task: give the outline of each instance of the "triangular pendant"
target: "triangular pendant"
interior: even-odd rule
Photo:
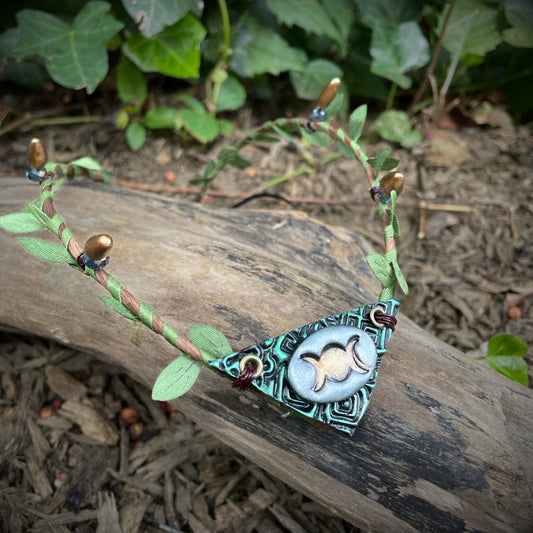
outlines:
[[[252,362],[260,371],[251,384],[280,403],[307,417],[330,425],[339,430],[352,434],[367,408],[370,396],[375,384],[382,356],[386,351],[386,345],[393,331],[399,303],[395,298],[359,307],[352,310],[325,318],[251,346],[241,351],[213,361],[209,364],[235,378],[243,375],[243,363]]]

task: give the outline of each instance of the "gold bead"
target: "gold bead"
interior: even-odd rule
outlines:
[[[90,258],[94,260],[100,260],[106,257],[110,251],[113,245],[113,241],[110,235],[104,234],[98,234],[90,237],[86,242],[84,247],[84,251],[86,255]]]
[[[326,86],[321,93],[318,99],[318,106],[325,108],[330,104],[338,93],[340,88],[341,82],[340,78],[333,78]]]
[[[404,186],[404,178],[402,173],[395,171],[390,172],[381,178],[380,183],[380,189],[385,196],[389,196],[392,190],[396,191],[398,196],[402,191]]]
[[[27,157],[30,168],[37,169],[43,168],[47,161],[47,157],[46,152],[42,143],[39,139],[35,138],[30,141],[28,148]]]

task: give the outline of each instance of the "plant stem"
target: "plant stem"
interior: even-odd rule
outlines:
[[[91,116],[60,117],[45,119],[36,119],[31,121],[29,125],[36,126],[68,125],[99,122],[102,120],[102,116],[98,115],[93,115]]]
[[[397,90],[398,86],[396,82],[393,82],[389,91],[389,92],[386,104],[386,110],[391,110],[393,106],[394,100]]]
[[[195,360],[203,362],[201,351],[188,339],[178,336],[176,332],[155,313],[148,316],[148,320],[143,320],[143,309],[148,306],[123,287],[105,270],[84,272],[90,275],[118,301],[123,305],[145,325],[162,336],[170,343]],[[63,220],[57,229],[57,237],[64,242],[68,251],[76,262],[83,251],[83,246],[72,234]],[[53,203],[52,186],[52,179],[45,179],[41,184],[41,189],[43,199],[42,210],[50,219],[58,214]]]
[[[452,0],[444,21],[442,28],[434,49],[430,63],[426,72],[426,74],[408,110],[411,115],[413,113],[413,109],[422,98],[428,85],[430,76],[432,76],[442,49],[443,41],[447,31],[447,27],[452,13],[457,3],[457,0]]]
[[[215,114],[221,86],[225,80],[221,80],[220,71],[227,72],[227,61],[232,52],[230,47],[231,29],[229,16],[227,6],[225,0],[218,0],[219,7],[222,20],[223,37],[222,44],[219,50],[219,57],[217,63],[209,74],[206,81],[206,107],[211,114]]]

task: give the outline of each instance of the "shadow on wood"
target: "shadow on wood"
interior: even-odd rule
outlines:
[[[192,391],[175,402],[181,411],[256,463],[365,530],[384,531],[530,531],[533,520],[532,391],[498,375],[421,330],[402,315],[390,343],[368,411],[353,439],[296,417],[283,417],[284,412],[254,391],[237,392],[228,379],[205,368]],[[360,237],[340,228],[329,227],[300,214],[218,209],[86,183],[66,185],[56,196],[56,207],[82,242],[93,233],[109,232],[116,242],[109,270],[132,292],[155,307],[183,335],[192,324],[209,324],[226,333],[235,350],[322,317],[376,300],[379,288],[364,259],[370,248]],[[70,267],[43,262],[24,251],[13,234],[0,230],[0,324],[5,328],[41,335],[95,354],[109,362],[121,364],[128,373],[151,387],[160,370],[176,357],[173,348],[147,329],[141,329],[138,346],[131,342],[139,327],[121,317],[99,301],[104,289]],[[39,195],[38,187],[20,178],[3,178],[0,215],[18,211]],[[42,230],[38,237],[51,240],[55,237]]]

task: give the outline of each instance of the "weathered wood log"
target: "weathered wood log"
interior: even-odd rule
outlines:
[[[174,403],[199,424],[267,470],[367,531],[531,531],[533,520],[533,453],[533,392],[483,367],[400,316],[399,325],[390,342],[368,412],[352,438],[297,417],[283,417],[284,410],[269,403],[258,392],[233,390],[229,379],[204,368],[192,391]],[[65,186],[56,197],[56,206],[80,241],[97,232],[108,232],[116,239],[109,270],[134,294],[151,304],[184,335],[191,324],[209,324],[225,332],[236,349],[322,317],[376,300],[379,289],[363,259],[370,249],[361,238],[343,229],[329,227],[300,214],[218,209],[83,182]],[[42,261],[24,251],[13,234],[0,230],[0,323],[4,327],[48,337],[121,365],[133,376],[151,386],[160,370],[176,357],[174,349],[146,328],[141,331],[138,344],[131,341],[138,327],[107,308],[97,297],[105,292],[98,284],[68,267]],[[22,179],[3,178],[0,214],[17,211],[39,195],[38,187]],[[54,240],[52,235],[41,230],[39,237]]]

